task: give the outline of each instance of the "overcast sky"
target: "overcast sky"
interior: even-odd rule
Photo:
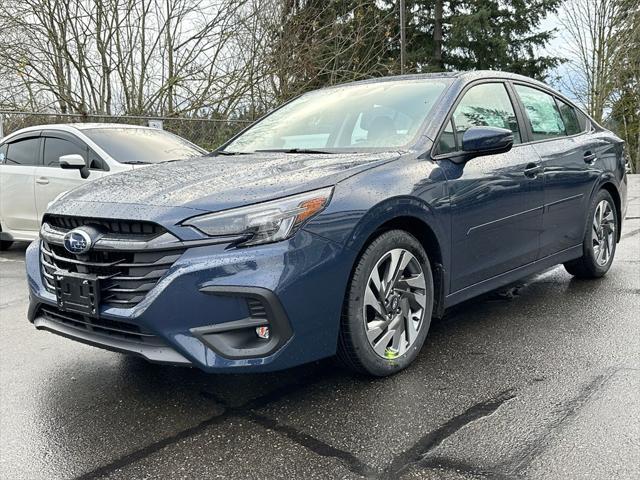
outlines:
[[[566,49],[567,40],[563,38],[563,28],[560,21],[561,16],[563,13],[562,8],[558,13],[549,15],[541,24],[541,30],[546,31],[554,28],[558,30],[554,37],[545,48],[540,49],[539,52],[542,55],[555,56],[567,59],[572,58],[572,53]],[[558,67],[549,77],[564,76],[569,75],[569,70],[566,64]],[[558,82],[554,82],[553,86],[567,96],[575,100],[572,94]]]

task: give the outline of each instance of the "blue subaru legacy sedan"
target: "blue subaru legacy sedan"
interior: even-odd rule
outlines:
[[[529,78],[501,72],[471,72],[393,77],[346,84],[307,93],[281,106],[205,157],[163,163],[103,178],[70,192],[51,205],[43,220],[39,239],[28,248],[26,261],[31,299],[28,317],[34,326],[93,346],[139,355],[154,362],[195,366],[207,372],[273,371],[335,355],[354,371],[376,376],[390,375],[410,365],[424,344],[431,320],[453,305],[560,263],[577,278],[601,278],[612,265],[626,207],[627,186],[623,142],[554,90]]]

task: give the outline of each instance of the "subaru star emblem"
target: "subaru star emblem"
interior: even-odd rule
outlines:
[[[74,229],[66,234],[64,237],[64,245],[65,249],[71,253],[76,254],[81,254],[85,253],[90,249],[92,242],[91,238],[88,233],[83,230],[79,229]]]

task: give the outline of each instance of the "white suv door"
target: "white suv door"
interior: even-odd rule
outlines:
[[[91,181],[104,175],[102,168],[104,164],[88,147],[83,141],[72,135],[62,132],[45,132],[42,137],[43,143],[43,163],[35,168],[35,200],[38,217],[40,221],[50,202],[54,200],[59,194],[75,188],[87,181]],[[90,173],[87,179],[82,178],[79,169],[62,169],[59,165],[60,156],[77,154],[82,156],[90,167]]]
[[[34,178],[36,166],[39,162],[41,141],[39,132],[34,132],[11,140],[9,144],[3,145],[1,154],[4,158],[0,163],[0,216],[3,230],[15,236],[22,237],[24,232],[28,237],[33,236],[32,231],[39,231],[39,219],[36,208],[34,191],[35,187]]]

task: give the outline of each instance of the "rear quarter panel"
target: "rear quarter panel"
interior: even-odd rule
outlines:
[[[598,156],[598,162],[600,165],[600,175],[593,192],[592,196],[606,183],[613,184],[619,196],[620,204],[620,224],[622,228],[627,209],[627,180],[624,150],[624,141],[611,132],[604,130],[593,134],[597,144],[596,152]],[[618,233],[620,237],[621,227]]]

